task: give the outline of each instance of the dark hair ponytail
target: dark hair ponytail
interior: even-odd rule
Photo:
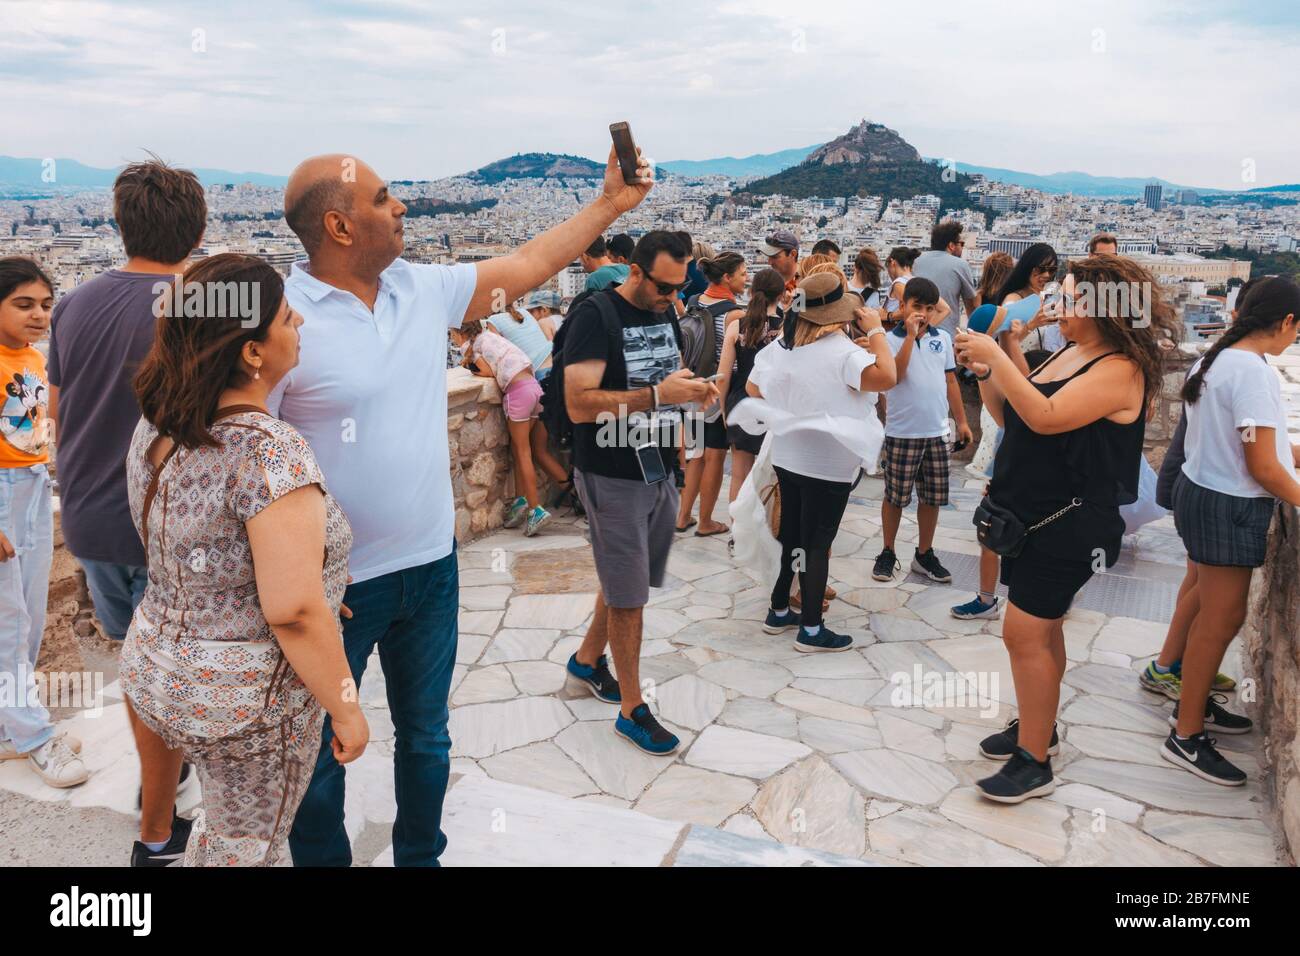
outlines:
[[[1195,373],[1188,378],[1182,390],[1182,398],[1189,404],[1194,404],[1201,395],[1206,374],[1217,357],[1222,351],[1256,332],[1275,330],[1289,315],[1300,317],[1300,288],[1289,279],[1282,277],[1269,277],[1252,283],[1248,293],[1239,299],[1236,319],[1213,346],[1207,351]]]
[[[725,252],[711,258],[702,258],[696,261],[708,282],[715,284],[721,282],[728,276],[735,272],[744,262],[743,256],[734,252]]]
[[[913,263],[920,254],[920,250],[915,248],[899,246],[892,249],[887,258],[897,263],[901,268],[910,269]]]
[[[785,283],[781,275],[771,268],[764,268],[756,274],[751,284],[751,295],[746,311],[740,322],[738,333],[742,344],[748,348],[757,348],[762,342],[767,332],[768,310],[772,304],[780,299],[785,290]]]
[[[0,303],[8,298],[19,286],[34,282],[41,282],[53,292],[53,284],[47,275],[34,260],[26,257],[12,256],[0,258]]]

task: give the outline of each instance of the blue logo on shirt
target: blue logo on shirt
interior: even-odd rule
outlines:
[[[938,353],[943,351],[943,344],[940,338],[934,337],[928,340],[928,346],[931,351]]]

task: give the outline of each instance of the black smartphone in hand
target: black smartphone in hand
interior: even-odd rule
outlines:
[[[636,146],[627,121],[610,124],[610,131],[618,161],[626,184],[635,185],[640,183],[638,168],[639,159]]]

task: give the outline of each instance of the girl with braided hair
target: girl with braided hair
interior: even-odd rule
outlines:
[[[1186,458],[1173,489],[1174,520],[1196,570],[1198,607],[1190,626],[1181,671],[1181,694],[1170,721],[1175,726],[1160,751],[1164,759],[1220,786],[1244,785],[1247,775],[1219,754],[1207,730],[1239,734],[1251,728],[1249,720],[1226,713],[1211,697],[1211,687],[1227,647],[1245,620],[1251,573],[1264,562],[1269,527],[1277,499],[1300,507],[1300,481],[1296,481],[1300,447],[1289,444],[1279,379],[1263,356],[1280,354],[1296,341],[1300,325],[1300,289],[1288,278],[1271,277],[1257,282],[1239,306],[1237,320],[1194,366],[1182,391],[1187,411]]]

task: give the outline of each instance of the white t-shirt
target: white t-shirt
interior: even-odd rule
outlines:
[[[807,345],[786,350],[778,338],[758,352],[749,378],[768,402],[780,409],[803,416],[823,414],[860,419],[875,415],[876,393],[860,391],[861,373],[875,363],[875,356],[841,334],[829,334]],[[774,465],[804,476],[839,482],[853,481],[863,461],[841,442],[826,432],[809,429],[779,435],[773,439],[771,460]]]
[[[289,304],[302,315],[300,362],[279,384],[270,398],[270,410],[297,428],[311,445],[332,496],[339,502],[351,523],[354,540],[349,569],[355,583],[440,559],[452,552],[455,526],[447,431],[446,351],[449,327],[461,324],[478,280],[474,265],[420,265],[397,259],[383,272],[373,314],[355,295],[320,281],[296,264],[284,286]]]
[[[1293,477],[1296,473],[1278,375],[1259,354],[1230,347],[1220,352],[1206,374],[1201,395],[1197,402],[1187,405],[1186,458],[1182,467],[1186,477],[1201,487],[1236,497],[1253,498],[1272,497],[1250,474],[1246,465],[1244,442],[1249,439],[1249,426],[1274,428],[1277,458]],[[1193,374],[1204,360],[1198,360],[1190,369]]]
[[[930,438],[948,436],[949,408],[946,373],[956,369],[952,339],[945,330],[933,327],[921,335],[920,343],[907,336],[904,324],[900,322],[886,337],[890,348],[896,357],[906,344],[914,349],[902,378],[887,394],[885,435],[896,438]]]

